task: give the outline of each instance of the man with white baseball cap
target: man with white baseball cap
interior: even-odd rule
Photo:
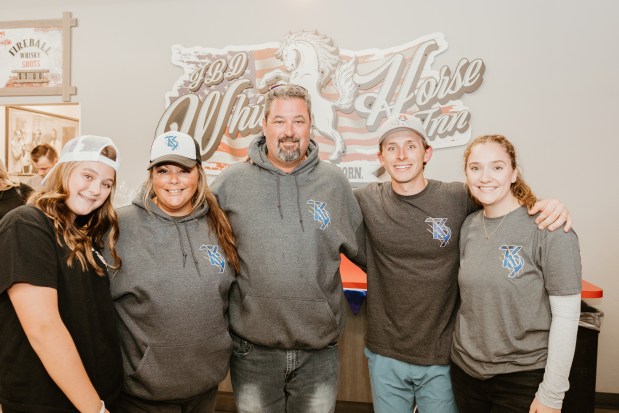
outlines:
[[[444,413],[457,413],[450,377],[450,352],[458,297],[459,239],[460,229],[467,215],[480,209],[468,195],[465,185],[461,182],[448,183],[426,178],[424,172],[425,165],[431,159],[433,151],[421,120],[404,112],[391,117],[376,132],[380,149],[377,154],[379,160],[390,176],[391,181],[371,184],[355,192],[364,216],[367,233],[367,279],[368,284],[366,354],[368,361],[375,412],[412,412],[416,402],[421,412]],[[566,209],[555,202],[543,202],[530,212],[535,213],[546,205],[538,220],[545,227],[552,222],[550,229],[555,229],[565,222],[560,215]]]

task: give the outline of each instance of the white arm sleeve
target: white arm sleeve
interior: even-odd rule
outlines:
[[[549,333],[548,356],[543,379],[536,394],[538,401],[548,407],[555,409],[561,409],[565,392],[570,388],[568,379],[575,349],[580,311],[580,294],[562,296],[549,296],[552,319]]]

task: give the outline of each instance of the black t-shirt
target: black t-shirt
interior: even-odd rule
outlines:
[[[15,187],[1,191],[0,192],[0,220],[11,210],[20,206],[24,204],[33,190],[31,187],[25,184],[20,184],[19,189]]]
[[[0,404],[7,409],[27,412],[48,413],[77,411],[49,376],[27,339],[6,291],[15,283],[24,283],[57,289],[59,313],[73,340],[89,377],[99,395],[109,405],[119,392],[122,381],[122,363],[115,323],[115,313],[109,289],[109,278],[96,275],[94,270],[83,271],[80,263],[76,259],[70,269],[67,264],[68,248],[57,244],[52,223],[41,211],[32,206],[21,206],[8,213],[0,224]]]

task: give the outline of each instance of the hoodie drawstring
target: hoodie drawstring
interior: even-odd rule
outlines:
[[[300,201],[300,193],[296,175],[293,175],[295,184],[296,194],[296,198],[298,211],[299,219],[300,225],[301,223],[302,232],[304,232],[304,226],[303,217],[301,212]]]
[[[280,186],[280,175],[278,174],[276,174],[277,180],[277,190],[278,204],[278,208],[280,215],[280,217],[283,221],[283,215],[281,205]]]
[[[183,257],[183,268],[185,268],[187,254],[184,248],[184,245],[182,237],[178,223],[174,220],[172,220],[175,226],[176,227],[180,242],[180,245]]]
[[[192,244],[186,222],[183,223],[185,231],[189,244],[190,250],[194,264],[199,276],[203,276],[202,275],[199,268],[199,264],[196,257]],[[173,220],[175,227],[176,227],[180,242],[180,247],[182,252],[183,258],[183,269],[186,265],[186,260],[188,255],[185,249],[183,238],[181,234],[181,231],[179,227],[179,223],[177,221]]]
[[[292,175],[295,184],[296,198],[297,210],[301,227],[304,233],[304,223],[302,214],[301,210],[299,185],[298,184],[296,175]],[[281,204],[280,181],[280,175],[276,173],[277,185],[277,198],[278,208],[280,215],[280,217],[283,221],[283,213]]]
[[[187,226],[187,225],[186,221],[184,224],[185,230],[189,243],[190,250],[194,263],[194,264],[199,276],[201,277],[202,275],[199,268],[199,264],[197,259],[196,258],[192,244]]]

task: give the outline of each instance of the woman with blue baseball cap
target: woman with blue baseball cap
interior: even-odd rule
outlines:
[[[33,195],[28,204],[12,210],[0,222],[0,335],[0,401],[3,413],[24,412],[83,412],[104,413],[120,391],[122,376],[122,366],[113,305],[109,290],[108,268],[120,268],[120,261],[115,247],[118,231],[117,217],[111,203],[119,162],[118,149],[109,138],[88,135],[74,138],[65,145],[58,162],[46,177],[44,190]],[[107,243],[112,259],[106,262],[99,253],[108,232]]]
[[[118,316],[118,329],[121,341],[124,367],[124,386],[113,413],[162,412],[214,413],[216,389],[227,373],[232,344],[228,329],[228,293],[239,267],[235,239],[228,221],[209,188],[201,164],[200,145],[190,136],[180,132],[167,132],[157,137],[152,145],[147,181],[131,205],[118,209],[121,233],[117,246],[123,259],[123,268],[111,279],[111,290]]]

